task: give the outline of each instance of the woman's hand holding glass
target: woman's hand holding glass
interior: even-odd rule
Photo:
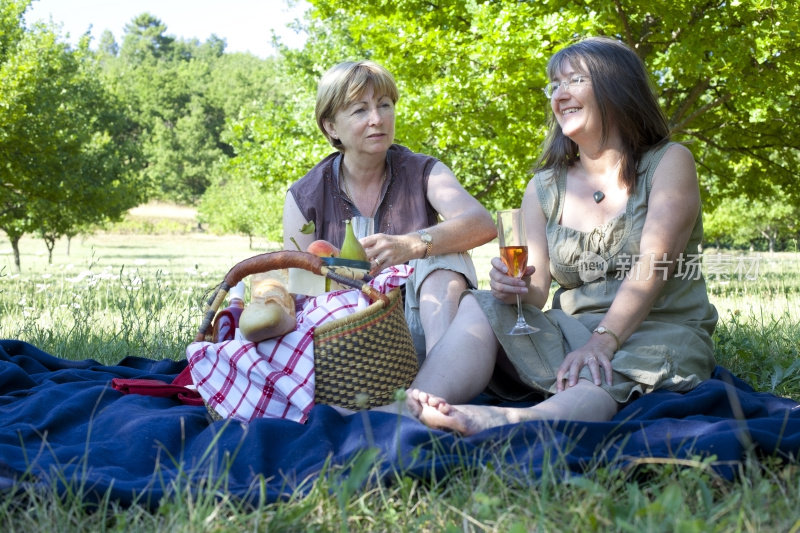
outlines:
[[[501,257],[507,268],[509,274],[522,278],[527,271],[528,245],[525,229],[525,221],[522,209],[509,209],[497,211],[497,226]],[[520,293],[516,292],[517,321],[508,334],[513,335],[523,335],[535,333],[540,330],[526,323],[522,310]]]
[[[491,260],[492,267],[489,273],[489,287],[494,297],[503,302],[510,305],[516,305],[516,296],[527,294],[530,277],[535,271],[535,267],[531,265],[526,266],[526,270],[520,278],[509,274],[508,269],[500,257],[496,257]]]

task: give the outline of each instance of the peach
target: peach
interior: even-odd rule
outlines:
[[[309,244],[306,251],[320,257],[338,257],[340,250],[328,241],[320,239],[322,240],[316,240]]]

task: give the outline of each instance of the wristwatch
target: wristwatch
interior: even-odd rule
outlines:
[[[426,249],[422,259],[425,259],[431,255],[432,247],[432,236],[424,229],[422,229],[417,231],[419,235],[422,242],[426,244]]]
[[[597,327],[593,330],[593,333],[601,334],[608,334],[615,340],[616,344],[616,351],[619,351],[621,345],[619,337],[612,331],[606,327],[601,325]]]

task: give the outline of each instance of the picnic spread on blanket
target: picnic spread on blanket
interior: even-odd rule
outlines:
[[[289,333],[257,343],[241,339],[235,339],[220,343],[201,341],[191,343],[186,351],[193,383],[208,405],[223,417],[247,421],[264,416],[290,419],[304,423],[315,400],[316,369],[314,333],[327,323],[367,310],[373,304],[362,290],[338,290],[302,300],[296,321],[296,328]],[[386,295],[403,285],[411,270],[406,264],[388,268],[368,282],[369,286]],[[409,338],[409,357],[414,358]],[[342,354],[342,359],[352,358],[352,354]],[[407,373],[412,378],[415,367]],[[400,305],[398,312],[403,313]],[[399,299],[394,304],[401,304]]]
[[[608,422],[533,421],[492,428],[468,437],[431,429],[407,416],[366,410],[348,416],[335,409],[337,388],[327,402],[314,397],[320,368],[315,368],[315,342],[320,339],[319,331],[345,317],[361,317],[359,322],[348,322],[344,332],[366,329],[382,319],[371,310],[381,307],[380,316],[402,316],[402,299],[396,296],[411,270],[402,264],[364,281],[359,290],[342,289],[299,300],[294,331],[257,343],[240,338],[213,343],[205,335],[222,299],[217,293],[196,340],[186,347],[186,361],[154,360],[130,356],[111,366],[71,353],[69,359],[54,356],[20,340],[0,340],[0,488],[9,489],[23,482],[68,493],[75,485],[83,488],[83,498],[96,502],[106,497],[121,503],[154,506],[181,486],[199,489],[225,477],[225,491],[247,501],[275,501],[308,490],[312,481],[332,466],[345,465],[368,447],[376,449],[378,478],[389,483],[399,474],[425,479],[442,476],[457,469],[503,463],[534,482],[544,469],[555,468],[565,475],[580,475],[592,467],[632,468],[645,459],[706,460],[717,474],[732,480],[749,453],[795,461],[800,453],[800,406],[792,400],[754,390],[723,367],[716,367],[713,377],[687,393],[658,390],[632,401]],[[247,263],[246,268],[223,281],[223,293],[260,266]],[[350,346],[354,354],[370,348]],[[474,403],[490,401],[482,395]]]

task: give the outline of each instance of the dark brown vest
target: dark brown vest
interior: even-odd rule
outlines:
[[[404,234],[432,226],[437,223],[437,214],[427,199],[428,178],[433,167],[438,160],[430,156],[415,153],[404,147],[394,144],[387,152],[387,160],[389,167],[388,178],[384,187],[383,198],[376,212],[375,233]],[[344,221],[355,215],[351,202],[340,190],[333,167],[341,153],[337,152],[326,157],[302,178],[293,184],[289,189],[305,219],[315,223],[315,239],[325,239],[340,248],[344,237]],[[287,233],[294,233],[296,229],[290,229]]]

